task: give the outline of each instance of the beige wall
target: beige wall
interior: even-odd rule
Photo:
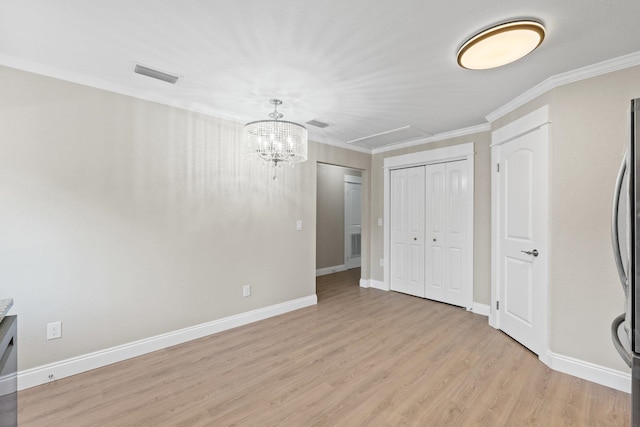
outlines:
[[[344,227],[345,215],[344,175],[358,176],[362,175],[361,171],[328,164],[318,163],[317,168],[317,190],[316,251],[316,269],[326,268],[343,265],[345,261],[344,254],[345,244]]]
[[[554,352],[603,366],[626,371],[626,367],[614,349],[610,337],[609,326],[613,318],[624,311],[624,298],[613,260],[610,235],[610,217],[614,183],[629,134],[629,100],[640,95],[640,67],[635,67],[559,87],[493,123],[491,128],[496,129],[545,104],[549,104],[552,123],[549,157],[550,193],[550,248],[549,293],[550,349]]]
[[[379,266],[379,259],[383,258],[384,253],[383,240],[383,227],[377,225],[377,218],[383,218],[384,199],[383,176],[383,164],[385,158],[411,153],[429,150],[466,143],[474,142],[475,151],[474,178],[474,302],[489,305],[491,293],[491,263],[491,207],[490,140],[490,132],[482,132],[474,134],[386,152],[374,155],[372,160],[371,233],[372,244],[371,259],[371,275],[374,280],[383,281],[383,268]]]
[[[13,313],[19,316],[19,370],[30,368],[306,296],[315,294],[315,248],[316,160],[341,158],[359,168],[369,168],[370,155],[359,153],[345,155],[342,149],[310,143],[310,160],[293,169],[285,168],[279,181],[270,180],[270,169],[245,158],[241,124],[235,123],[0,66],[0,208],[0,298],[14,297]],[[63,339],[45,341],[45,324],[61,319]],[[253,284],[252,296],[243,299],[241,289],[244,284]],[[296,220],[303,220],[303,231],[296,231]]]

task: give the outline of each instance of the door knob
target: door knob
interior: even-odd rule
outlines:
[[[537,249],[533,249],[532,251],[520,251],[528,255],[532,255],[532,256],[536,257],[540,254],[539,253]]]

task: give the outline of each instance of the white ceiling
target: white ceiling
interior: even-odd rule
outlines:
[[[396,143],[391,135],[432,135],[487,123],[485,116],[549,77],[592,64],[640,51],[640,0],[483,0],[440,1],[430,0],[72,0],[3,0],[0,4],[0,63],[32,69],[57,71],[53,74],[178,105],[243,122],[268,118],[270,98],[281,98],[285,120],[304,122],[315,119],[331,125],[324,129],[307,126],[314,141],[349,144],[368,149]],[[541,19],[547,30],[546,41],[534,53],[515,63],[494,70],[472,71],[458,68],[454,54],[461,43],[478,31],[498,22],[523,17]],[[134,62],[182,76],[176,86],[132,73]]]

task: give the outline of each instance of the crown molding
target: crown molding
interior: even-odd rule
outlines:
[[[485,117],[488,122],[490,123],[502,117],[556,87],[608,73],[640,65],[640,51],[637,52],[587,66],[563,73],[552,76],[522,94]]]
[[[487,123],[464,128],[437,134],[429,137],[417,139],[415,140],[403,143],[387,146],[372,150],[372,154],[377,154],[414,146],[425,144],[452,138],[469,135],[486,131],[490,131],[490,124]]]
[[[493,112],[485,116],[487,123],[437,134],[427,137],[374,149],[370,149],[351,145],[333,138],[321,137],[316,136],[313,140],[319,143],[368,154],[377,154],[457,137],[490,130],[490,123],[502,117],[556,87],[608,73],[640,65],[640,51],[623,56],[552,76],[522,94]],[[182,103],[168,97],[160,96],[149,91],[142,91],[122,85],[55,67],[44,65],[4,54],[0,54],[0,65],[107,91],[214,117],[243,124],[246,120],[198,103]]]

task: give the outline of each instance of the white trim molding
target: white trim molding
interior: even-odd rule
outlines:
[[[22,390],[56,380],[105,366],[179,344],[282,314],[317,304],[316,294],[262,308],[205,323],[106,349],[60,361],[18,372],[18,389]]]
[[[578,359],[558,354],[548,351],[546,359],[540,358],[540,360],[552,369],[567,374],[599,384],[628,393],[631,393],[631,374],[598,365]]]
[[[344,271],[348,270],[345,264],[341,264],[343,265],[340,265],[328,267],[316,269],[316,277],[330,274]]]
[[[389,289],[385,288],[384,283],[384,282],[379,281],[371,279],[360,279],[360,287],[365,288],[371,288],[385,291],[389,291]]]
[[[488,317],[490,313],[490,306],[486,304],[476,303],[478,302],[473,302],[472,306],[470,311],[476,314],[482,315]]]
[[[640,65],[640,52],[635,52],[630,54],[563,73],[552,76],[522,94],[485,117],[488,122],[490,123],[502,117],[554,88],[567,84],[635,66]]]
[[[545,105],[515,121],[508,124],[492,132],[492,136],[491,147],[503,144],[532,131],[546,124],[551,123],[549,105]]]

